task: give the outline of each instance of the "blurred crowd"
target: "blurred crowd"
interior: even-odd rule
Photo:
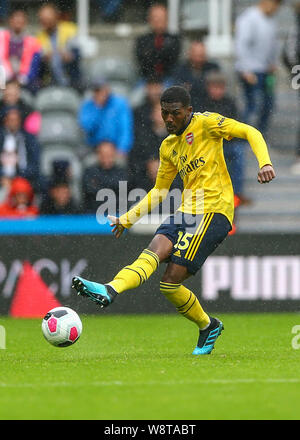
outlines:
[[[243,12],[237,19],[235,26],[235,73],[243,94],[243,106],[228,91],[228,79],[218,61],[209,59],[203,40],[191,39],[185,51],[183,36],[168,33],[168,10],[164,4],[152,4],[147,15],[149,31],[136,39],[133,55],[138,73],[135,82],[135,90],[142,90],[142,97],[133,105],[129,98],[113,87],[110,77],[99,73],[87,79],[83,72],[83,61],[75,23],[62,17],[56,6],[47,2],[38,10],[39,32],[33,36],[28,31],[28,15],[22,10],[12,11],[0,32],[0,62],[7,81],[0,98],[0,217],[36,216],[46,214],[62,214],[95,213],[99,205],[96,199],[97,192],[103,188],[111,189],[118,195],[119,181],[128,181],[128,190],[135,188],[150,190],[154,183],[159,163],[159,146],[167,134],[160,113],[160,96],[165,87],[175,84],[183,85],[190,90],[194,112],[211,111],[255,125],[266,137],[273,109],[276,68],[282,56],[289,71],[293,65],[300,64],[299,3],[295,11],[298,25],[283,52],[279,50],[276,15],[281,5],[281,0],[261,0]],[[245,140],[224,141],[224,153],[232,180],[237,205],[252,203],[244,196]],[[181,189],[182,182],[177,177],[172,185]],[[300,164],[300,148],[296,152]],[[102,8],[107,7],[107,2],[102,1]],[[116,8],[121,2],[113,2]]]

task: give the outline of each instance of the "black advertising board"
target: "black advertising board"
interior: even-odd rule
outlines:
[[[71,280],[74,275],[78,275],[101,282],[109,282],[122,267],[131,263],[148,244],[151,240],[151,235],[127,234],[118,240],[110,235],[51,235],[9,235],[1,237],[0,272],[0,315],[8,314],[24,262],[29,262],[62,304],[73,308],[81,313],[166,313],[173,312],[173,308],[159,292],[159,280],[166,267],[164,262],[148,282],[139,288],[121,294],[112,306],[106,310],[101,310],[93,303],[76,295],[71,288]],[[256,235],[239,234],[227,238],[212,256],[208,258],[200,272],[186,281],[185,285],[196,293],[204,307],[210,312],[217,311],[224,312],[257,311],[300,311],[300,236],[296,235],[260,234]]]

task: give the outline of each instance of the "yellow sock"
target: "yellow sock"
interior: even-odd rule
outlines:
[[[111,282],[107,283],[118,293],[120,293],[126,290],[132,289],[137,287],[144,283],[153,273],[157,269],[159,265],[159,259],[157,255],[153,252],[147,249],[144,249],[137,259],[132,264],[125,267],[119,272]]]
[[[171,303],[174,304],[178,312],[188,319],[194,322],[201,329],[205,328],[210,322],[209,316],[205,313],[198,300],[194,293],[182,285],[180,284],[174,284],[170,283],[160,282],[160,290]]]

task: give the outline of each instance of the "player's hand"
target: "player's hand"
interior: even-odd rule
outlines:
[[[243,72],[242,75],[243,78],[248,84],[253,85],[257,84],[258,80],[256,74],[251,72]]]
[[[270,165],[266,165],[262,167],[258,173],[258,182],[262,184],[264,183],[268,183],[276,177],[275,172],[272,166]]]
[[[119,238],[122,234],[125,228],[124,227],[120,222],[119,218],[117,217],[108,215],[109,220],[111,221],[110,225],[113,229],[112,228],[112,233],[114,234],[116,238]]]

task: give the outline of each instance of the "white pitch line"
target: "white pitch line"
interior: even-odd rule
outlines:
[[[271,378],[267,379],[251,378],[246,378],[242,379],[215,379],[192,381],[163,381],[163,379],[160,381],[138,382],[107,381],[82,382],[76,383],[64,382],[42,383],[8,383],[0,382],[0,388],[17,388],[50,387],[66,387],[91,386],[98,387],[115,386],[119,387],[138,386],[153,386],[157,385],[162,386],[169,386],[207,384],[227,385],[256,383],[265,384],[300,383],[300,378]]]

